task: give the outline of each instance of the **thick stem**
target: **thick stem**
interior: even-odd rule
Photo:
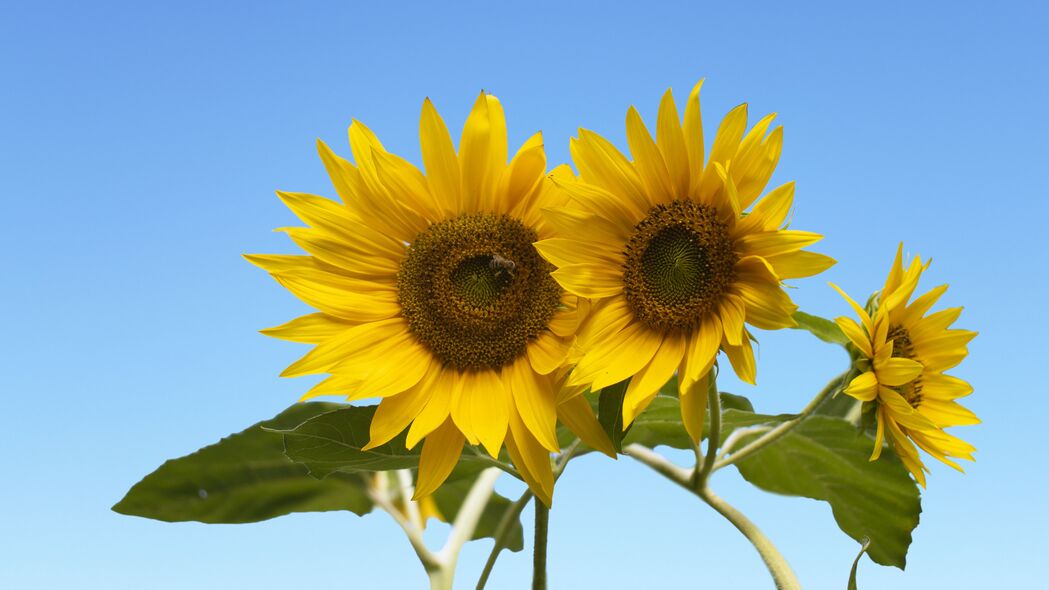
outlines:
[[[490,553],[477,583],[476,590],[482,590],[486,585],[499,555],[509,544],[514,525],[528,503],[534,496],[530,491],[526,491],[520,498],[507,508],[500,520],[494,535],[495,545]]]
[[[547,590],[547,545],[549,514],[549,509],[542,501],[538,501],[534,503],[535,509],[535,532],[534,545],[532,590]]]
[[[508,507],[501,518],[494,534],[495,543],[486,561],[476,586],[476,590],[483,590],[487,583],[499,555],[509,544],[514,526],[523,510],[535,496],[527,489],[518,500]],[[557,462],[553,470],[555,481],[561,476],[569,461],[577,454],[581,441],[577,437],[557,458]]]
[[[748,539],[757,550],[768,569],[778,590],[801,590],[801,586],[794,573],[787,562],[772,543],[753,522],[740,512],[712,492],[708,488],[704,487],[696,493],[709,505],[728,520]]]
[[[706,482],[714,467],[717,456],[717,450],[720,443],[722,410],[720,400],[720,395],[717,389],[716,379],[712,373],[708,378],[709,428],[706,451],[702,465],[696,464],[696,486],[705,488]]]
[[[454,572],[454,568],[435,568],[437,569],[428,570],[428,574],[431,590],[453,590]]]
[[[484,470],[480,473],[467,495],[453,523],[451,532],[444,546],[438,555],[445,567],[454,570],[459,553],[463,546],[473,535],[482,514],[492,495],[496,481],[502,472],[498,469],[493,467]]]
[[[850,375],[852,371],[848,371],[831,380],[809,403],[803,410],[792,419],[780,424],[755,440],[729,455],[715,462],[712,469],[715,471],[738,461],[762,449],[787,434],[817,409],[823,402],[837,391]]]
[[[651,468],[696,495],[727,519],[753,544],[768,568],[778,590],[800,590],[800,585],[788,564],[769,539],[762,533],[758,527],[741,513],[711,492],[707,486],[697,478],[695,470],[687,470],[675,465],[657,453],[641,445],[633,444],[624,449],[624,453]]]

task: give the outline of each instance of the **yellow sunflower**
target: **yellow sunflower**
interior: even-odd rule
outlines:
[[[784,184],[758,200],[778,163],[782,142],[782,127],[769,131],[774,115],[763,118],[747,133],[747,108],[744,103],[727,114],[716,134],[709,155],[705,155],[699,96],[702,81],[692,90],[681,122],[670,89],[662,97],[654,140],[632,106],[625,121],[632,161],[601,136],[583,129],[570,146],[580,179],[554,178],[554,182],[573,198],[568,206],[547,208],[547,219],[558,235],[535,244],[540,253],[558,268],[552,275],[570,294],[593,299],[593,308],[578,336],[583,353],[568,383],[598,389],[630,379],[623,408],[624,424],[629,425],[677,370],[683,419],[692,439],[699,441],[707,398],[706,378],[720,349],[724,351],[741,379],[754,384],[756,369],[747,324],[764,329],[793,327],[795,306],[782,287],[781,280],[811,276],[832,266],[833,258],[801,250],[821,239],[820,234],[784,229],[794,196],[794,183]]]
[[[881,454],[886,431],[896,453],[921,485],[925,486],[925,467],[920,459],[915,444],[939,460],[961,471],[961,467],[950,458],[959,458],[972,461],[975,447],[944,431],[946,427],[977,424],[981,421],[970,411],[954,400],[970,394],[973,388],[966,382],[944,372],[958,365],[968,354],[967,344],[976,336],[976,332],[949,328],[960,315],[962,308],[953,308],[925,315],[949,287],[942,285],[909,302],[926,267],[917,256],[904,271],[901,243],[884,286],[873,301],[873,316],[836,286],[832,285],[849,303],[860,318],[860,324],[845,316],[835,320],[861,355],[860,365],[867,369],[851,381],[844,392],[860,401],[876,403],[877,432],[871,460],[876,460]]]
[[[316,345],[311,351],[284,371],[283,376],[330,374],[304,396],[339,395],[347,399],[382,398],[370,427],[369,448],[384,444],[406,429],[409,449],[423,442],[415,497],[428,496],[448,477],[466,442],[479,445],[496,458],[504,444],[514,464],[537,496],[549,505],[554,486],[549,453],[559,451],[555,428],[559,415],[592,447],[612,452],[588,404],[581,397],[556,401],[575,331],[588,310],[588,302],[564,291],[550,275],[552,267],[538,255],[532,243],[552,234],[539,210],[564,204],[565,198],[546,181],[546,162],[541,133],[527,140],[509,163],[504,112],[496,97],[482,93],[469,114],[456,152],[444,122],[428,99],[423,104],[420,126],[421,150],[425,172],[386,150],[370,130],[355,120],[348,130],[355,165],[334,154],[323,142],[318,142],[319,154],[343,203],[307,194],[278,192],[280,197],[307,226],[283,229],[308,255],[256,255],[247,257],[318,312],[262,332],[278,338]]]

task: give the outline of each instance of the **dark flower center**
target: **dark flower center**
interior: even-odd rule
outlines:
[[[624,285],[627,302],[637,318],[652,328],[661,330],[686,329],[696,325],[705,315],[714,310],[735,277],[734,267],[738,259],[725,226],[711,207],[690,201],[675,201],[669,204],[655,206],[642,221],[637,224],[625,250]]]
[[[398,286],[400,305],[414,335],[440,360],[459,370],[498,369],[522,355],[528,343],[544,330],[559,306],[562,290],[549,274],[554,268],[541,257],[532,245],[537,239],[535,232],[517,220],[505,215],[483,213],[464,215],[434,224],[417,235],[399,269]]]

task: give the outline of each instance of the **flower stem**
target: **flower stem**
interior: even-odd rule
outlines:
[[[828,398],[838,391],[851,375],[851,371],[847,371],[833,379],[814,397],[802,411],[793,418],[780,424],[745,446],[727,456],[720,459],[713,464],[712,470],[715,471],[738,461],[762,449],[787,434],[809,416]]]
[[[534,503],[535,509],[535,532],[534,545],[532,590],[546,590],[547,586],[547,546],[549,515],[549,509],[542,501],[538,501]]]
[[[535,496],[530,491],[526,490],[521,497],[505,510],[494,533],[495,543],[486,561],[476,586],[476,590],[484,590],[499,555],[509,544],[514,525],[526,506]],[[570,460],[577,455],[581,442],[577,437],[565,449],[558,457],[553,470],[555,481],[560,477]]]
[[[787,562],[772,543],[757,526],[738,510],[705,487],[696,492],[704,501],[733,524],[755,547],[768,569],[778,590],[800,590],[801,586],[794,573]]]
[[[697,463],[695,471],[695,484],[697,488],[704,488],[709,477],[714,467],[721,436],[721,425],[722,411],[719,392],[716,383],[716,378],[712,373],[708,378],[709,427],[706,451],[702,465]]]
[[[495,544],[487,559],[476,586],[476,590],[483,590],[490,576],[500,552],[509,545],[512,530],[521,513],[534,496],[530,491],[525,491],[520,498],[507,508],[502,516],[494,534]]]

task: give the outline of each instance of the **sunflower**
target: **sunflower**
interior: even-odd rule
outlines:
[[[385,443],[406,429],[409,449],[423,441],[415,495],[422,498],[431,493],[447,478],[468,441],[498,458],[504,443],[511,459],[536,495],[550,504],[553,484],[549,453],[560,450],[554,428],[559,416],[595,449],[612,451],[584,398],[558,399],[575,331],[588,310],[588,302],[564,291],[550,275],[552,269],[531,244],[552,234],[539,210],[563,204],[565,198],[546,181],[546,162],[541,133],[529,138],[509,162],[504,111],[496,97],[482,93],[469,114],[456,152],[444,122],[428,99],[422,106],[420,137],[425,174],[407,161],[387,151],[369,128],[354,120],[348,132],[355,165],[336,155],[321,141],[318,150],[342,203],[307,194],[277,192],[285,204],[308,226],[283,229],[308,255],[256,255],[246,257],[317,311],[262,333],[315,346],[281,375],[329,374],[302,398],[338,394],[350,401],[381,398],[371,425],[368,449]]]
[[[683,420],[692,440],[699,441],[707,399],[706,379],[720,349],[724,351],[741,380],[755,383],[755,362],[747,324],[764,329],[793,327],[795,306],[782,287],[781,280],[815,275],[835,262],[822,254],[801,251],[823,237],[814,233],[784,229],[793,201],[794,183],[786,183],[758,200],[778,162],[782,143],[782,127],[769,131],[774,115],[763,118],[746,134],[747,110],[745,103],[730,111],[720,125],[706,159],[699,99],[700,81],[689,96],[682,124],[670,89],[661,100],[654,140],[632,106],[626,116],[626,130],[632,161],[601,136],[583,129],[571,144],[572,157],[579,171],[579,179],[554,177],[554,182],[572,198],[570,205],[548,208],[544,213],[559,235],[536,243],[537,250],[558,269],[552,275],[570,294],[593,299],[593,308],[578,336],[582,354],[568,384],[586,384],[595,390],[630,379],[623,406],[624,425],[629,425],[677,370]]]
[[[929,267],[916,256],[904,270],[901,243],[884,286],[872,301],[874,317],[836,286],[832,285],[849,303],[860,318],[860,325],[850,318],[840,316],[836,321],[860,355],[859,366],[866,369],[851,381],[844,391],[856,399],[875,404],[877,424],[876,438],[871,461],[879,457],[887,434],[895,451],[920,484],[925,487],[925,467],[918,454],[916,445],[937,459],[961,471],[961,467],[950,458],[959,458],[972,461],[973,446],[944,431],[946,427],[978,424],[981,420],[955,400],[970,394],[973,389],[968,383],[944,372],[959,364],[968,354],[967,344],[976,336],[976,332],[949,328],[960,316],[962,308],[952,308],[925,315],[949,287],[943,284],[910,302],[921,275]]]

